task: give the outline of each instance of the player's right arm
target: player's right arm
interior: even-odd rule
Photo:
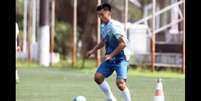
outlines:
[[[95,53],[97,50],[103,48],[105,44],[103,40],[101,40],[101,42],[96,45],[93,49],[88,52],[87,51],[87,55],[88,57]]]

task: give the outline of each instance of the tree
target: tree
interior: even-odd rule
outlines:
[[[80,29],[78,32],[77,41],[81,40],[80,41],[82,42],[81,51],[81,55],[84,56],[88,50],[90,50],[96,43],[96,16],[96,9],[97,1],[95,0],[78,0],[77,9],[77,24]],[[73,0],[56,0],[56,19],[59,20],[69,23],[72,27],[73,23]],[[120,22],[124,23],[124,1],[122,0],[102,0],[102,4],[103,2],[107,2],[111,4],[113,8],[112,11],[113,14],[112,15],[113,18],[120,21]],[[136,9],[134,11],[138,11],[137,14],[135,13],[137,12],[132,12],[128,15],[135,15],[133,16],[129,16],[131,17],[129,18],[134,17],[134,19],[140,19],[138,18],[142,16],[141,12],[139,12],[139,9],[135,8],[136,7],[132,7],[128,10],[131,11],[133,11],[132,9]],[[72,31],[71,34],[73,33]]]

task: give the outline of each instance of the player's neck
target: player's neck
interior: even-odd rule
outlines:
[[[111,18],[110,16],[107,20],[107,21],[104,22],[104,24],[108,24],[110,22]]]

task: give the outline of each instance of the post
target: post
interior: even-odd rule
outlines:
[[[39,56],[40,60],[39,58],[40,64],[41,64],[45,66],[49,66],[50,56],[49,52],[50,40],[49,24],[49,0],[40,0],[40,17],[39,22],[40,28],[39,43]]]
[[[74,4],[73,15],[73,44],[72,57],[72,66],[74,66],[75,65],[77,61],[76,60],[77,54],[76,56],[77,51],[77,47],[76,49],[77,43],[77,36],[76,38],[77,34],[77,0],[74,0]]]
[[[155,12],[156,0],[152,0],[152,6],[153,10],[152,8],[153,13],[152,22],[152,33],[151,46],[151,61],[152,73],[155,69]]]
[[[28,1],[26,0],[24,0],[24,17],[23,21],[24,19],[23,24],[23,52],[26,53],[27,51],[26,52],[27,42],[27,9],[28,5],[27,7]]]
[[[185,73],[185,0],[183,0],[183,6],[184,4],[183,9],[183,25],[184,23],[183,28],[183,49],[182,58],[183,58],[182,61],[183,59],[182,64],[182,73]]]
[[[39,33],[40,29],[39,31],[40,27],[39,23],[40,15],[40,0],[36,0],[36,40],[38,44],[39,40],[39,34],[40,32]],[[38,52],[39,54],[39,49],[37,47],[37,56],[39,56],[39,55]]]
[[[34,43],[36,42],[36,0],[32,0],[32,40],[31,38],[33,44]]]
[[[50,44],[51,43],[50,47],[51,51],[50,49],[51,58],[50,56],[51,60],[50,65],[54,64],[53,63],[53,59],[54,47],[54,42],[55,28],[55,0],[52,0],[51,5],[51,37],[50,42],[51,40]]]
[[[100,19],[98,16],[96,20],[97,20],[97,31],[96,36],[97,42],[96,40],[97,44],[100,42]],[[96,57],[96,66],[99,66],[101,62],[100,50],[97,50]],[[97,6],[101,4],[101,0],[97,0]]]
[[[32,2],[35,2],[33,0],[31,1],[29,1],[28,6],[29,4],[28,9],[28,22],[27,20],[28,24],[27,22],[28,26],[28,35],[27,33],[28,37],[28,42],[27,47],[28,51],[26,52],[28,52],[27,57],[28,55],[28,62],[31,63],[31,56],[32,50],[31,52],[32,48],[31,45],[32,47],[32,33],[33,35],[32,30],[32,26],[33,28],[32,23],[33,23],[32,20],[33,20],[32,17],[33,16],[32,13],[32,8],[33,10],[32,6]]]
[[[179,8],[178,7],[180,6],[176,6],[172,8],[171,11],[171,22],[175,22],[178,21],[179,18],[178,13]],[[175,24],[171,26],[170,33],[173,34],[178,34],[179,32],[178,28],[178,24]],[[177,2],[177,0],[171,0],[171,5]]]

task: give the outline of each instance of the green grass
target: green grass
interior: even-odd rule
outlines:
[[[144,69],[138,67],[137,69],[133,69],[129,70],[129,74],[134,75],[140,76],[151,77],[167,78],[173,78],[184,79],[185,78],[185,74],[183,74],[177,71],[169,70],[171,69],[158,71],[151,72],[150,70]]]
[[[158,71],[151,72],[150,70],[146,69],[143,67],[139,67],[135,68],[132,66],[129,67],[129,72],[127,72],[131,75],[143,76],[148,77],[157,77],[174,78],[178,78],[183,79],[185,78],[185,74],[183,74],[177,71],[169,69]],[[87,72],[94,72],[96,69],[96,61],[94,60],[80,60],[82,59],[78,60],[76,65],[74,66],[72,66],[71,62],[66,60],[61,60],[61,62],[53,65],[52,64],[51,68],[56,68],[67,69],[71,68],[72,69],[77,69]],[[31,68],[44,67],[44,66],[37,64],[39,63],[33,62],[29,63],[28,61],[17,60],[16,65],[16,67],[20,68],[21,67]]]
[[[28,64],[22,63],[17,62],[17,67],[20,78],[20,83],[16,84],[16,101],[71,101],[74,96],[81,95],[85,96],[87,99],[87,101],[104,101],[104,95],[96,84],[93,80],[94,72],[95,74],[95,69],[83,69],[61,68],[55,68],[38,66],[37,64]],[[146,71],[136,70],[129,69],[129,74],[127,84],[130,90],[133,101],[152,101],[154,96],[155,85],[155,81],[157,77],[157,74],[160,74],[163,84],[165,96],[165,101],[185,101],[185,81],[184,77],[176,77],[181,74],[170,77],[171,73],[164,74],[164,77],[162,73],[166,72],[157,73],[153,73]],[[115,72],[108,80],[112,90],[119,101],[123,101],[119,91],[116,86],[115,81]]]
[[[59,68],[68,68],[83,69],[92,69],[96,67],[96,61],[94,60],[89,59],[83,60],[79,59],[78,61],[77,59],[77,64],[73,66],[72,65],[70,60],[68,59],[66,60],[61,60],[59,63],[55,64],[54,64],[50,67]],[[16,67],[23,67],[30,68],[45,67],[41,65],[39,65],[39,63],[35,61],[29,62],[26,60],[18,60],[20,59],[16,60]]]

